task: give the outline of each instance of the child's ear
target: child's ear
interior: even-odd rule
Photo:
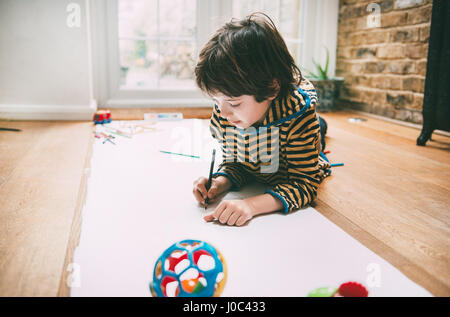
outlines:
[[[280,90],[280,85],[278,79],[274,78],[272,82],[272,86],[271,84],[270,88],[275,88],[275,93],[267,99],[271,100],[270,101],[276,98],[277,97]]]

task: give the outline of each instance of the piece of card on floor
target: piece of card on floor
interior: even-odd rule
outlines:
[[[203,216],[213,210],[217,203],[210,205],[207,211],[195,201],[192,191],[193,180],[202,175],[207,177],[210,163],[211,148],[215,143],[208,133],[208,120],[187,119],[179,121],[157,122],[158,134],[139,134],[130,139],[123,139],[120,147],[104,146],[98,142],[94,144],[85,204],[82,213],[82,223],[80,240],[73,261],[77,267],[77,283],[71,287],[71,296],[151,296],[149,284],[152,279],[155,262],[164,250],[178,241],[189,239],[206,241],[219,250],[225,259],[229,274],[221,296],[307,296],[309,292],[320,287],[337,287],[342,283],[349,281],[359,282],[367,287],[370,296],[430,296],[429,292],[409,279],[397,269],[349,235],[311,207],[287,215],[276,213],[254,218],[244,227],[233,227],[203,221]],[[230,192],[222,199],[239,199],[264,192],[265,187],[259,183],[247,186],[240,192]],[[197,159],[159,153],[162,148],[173,152],[202,156]],[[220,164],[221,152],[218,146],[216,167]]]

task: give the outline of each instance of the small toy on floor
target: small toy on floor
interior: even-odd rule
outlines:
[[[341,284],[339,288],[327,287],[318,288],[312,291],[308,295],[308,297],[368,297],[368,292],[366,288],[362,284],[355,282],[349,282]]]
[[[150,291],[154,297],[204,297],[219,296],[223,289],[225,284],[227,275],[226,264],[224,259],[219,251],[211,245],[205,242],[197,240],[184,240],[174,244],[164,251],[162,255],[157,259],[154,269],[153,280],[150,284]]]
[[[100,124],[109,123],[112,121],[111,116],[111,114],[109,110],[98,110],[94,115],[93,120],[95,124]]]

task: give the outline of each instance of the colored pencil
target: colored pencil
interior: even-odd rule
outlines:
[[[22,131],[20,129],[12,128],[6,128],[0,127],[0,130],[7,131]]]
[[[195,158],[201,158],[198,156],[196,156],[184,154],[171,152],[165,151],[160,150],[160,152],[168,154],[171,154],[183,156]]]
[[[206,185],[206,190],[208,191],[210,188],[212,180],[212,175],[214,167],[215,159],[215,149],[213,149],[212,157],[211,162],[209,176],[208,181]],[[207,207],[209,200],[208,195],[205,200],[205,211]]]

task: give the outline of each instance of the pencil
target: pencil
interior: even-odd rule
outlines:
[[[7,131],[15,131],[19,132],[21,131],[20,129],[12,128],[6,128],[0,127],[0,130]]]
[[[198,156],[196,156],[184,154],[176,153],[165,151],[160,150],[160,152],[168,154],[171,154],[184,156],[196,158],[201,158]]]
[[[344,166],[344,163],[336,163],[334,164],[329,165],[332,167],[343,166]]]
[[[208,181],[206,185],[206,190],[208,191],[211,185],[213,169],[214,169],[215,157],[215,149],[213,149],[212,157],[211,162],[209,176]],[[206,204],[205,209],[206,211],[207,205],[209,202],[208,195],[205,200],[205,204]]]

